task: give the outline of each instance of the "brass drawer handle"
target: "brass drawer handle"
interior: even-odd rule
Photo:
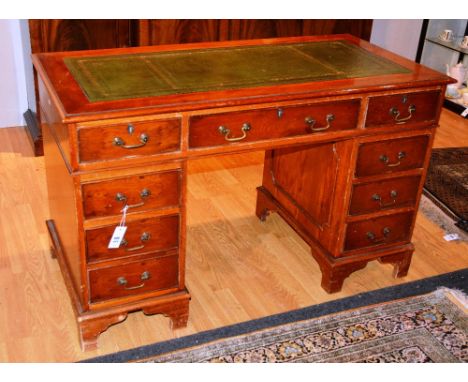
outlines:
[[[142,133],[139,138],[139,139],[141,143],[139,144],[130,145],[126,145],[124,140],[123,139],[119,137],[115,137],[113,141],[113,144],[124,149],[132,149],[139,148],[145,146],[149,139],[148,135],[144,133]]]
[[[400,151],[397,156],[398,161],[393,163],[389,163],[389,158],[388,156],[384,154],[379,157],[380,161],[384,163],[387,167],[396,167],[400,165],[401,164],[401,160],[406,157],[406,153],[404,151]]]
[[[334,114],[328,114],[326,117],[326,122],[327,122],[326,126],[322,127],[314,127],[314,126],[316,122],[317,121],[310,117],[306,117],[305,119],[305,123],[307,124],[311,131],[315,132],[322,131],[329,129],[331,126],[331,122],[336,119],[335,118]]]
[[[389,113],[397,123],[403,123],[411,119],[413,115],[413,114],[416,110],[416,106],[412,104],[408,106],[408,111],[409,115],[405,117],[400,118],[400,111],[395,107],[391,107],[389,111]]]
[[[383,203],[382,201],[382,197],[378,194],[377,193],[372,195],[372,200],[377,201],[378,201],[381,208],[384,208],[392,206],[396,203],[396,199],[398,195],[397,191],[395,190],[391,190],[390,192],[390,196],[392,199],[392,201],[388,203]]]
[[[143,233],[140,237],[140,241],[143,243],[149,241],[149,240],[151,237],[150,233],[144,232]],[[127,248],[125,248],[125,251],[129,252],[139,250],[144,248],[145,246],[146,245],[142,244],[141,245],[133,247]],[[128,243],[124,238],[121,242],[120,247],[125,247],[129,244]]]
[[[391,231],[389,227],[384,227],[382,231],[383,235],[382,237],[378,239],[374,233],[370,231],[366,233],[367,239],[373,243],[376,244],[385,242]]]
[[[247,132],[251,130],[251,125],[248,123],[244,123],[241,128],[243,135],[239,137],[231,137],[227,136],[229,135],[231,131],[227,128],[224,126],[219,126],[218,129],[219,133],[224,136],[225,140],[231,142],[241,141],[247,137]]]
[[[143,206],[145,204],[145,200],[143,200],[147,198],[151,195],[151,191],[148,189],[144,188],[140,193],[140,197],[142,200],[142,202],[134,204],[127,205],[128,208],[135,208]],[[115,197],[116,200],[120,202],[124,202],[124,204],[127,200],[127,197],[124,193],[118,192]]]
[[[122,276],[117,278],[117,284],[121,286],[123,286],[124,289],[128,290],[132,290],[141,288],[145,286],[144,282],[138,285],[129,287],[127,286],[128,282],[126,278]],[[151,276],[150,272],[146,271],[145,271],[140,275],[140,279],[143,281],[149,280]]]

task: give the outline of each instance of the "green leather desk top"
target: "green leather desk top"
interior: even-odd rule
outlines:
[[[105,56],[65,57],[64,62],[90,102],[119,100],[124,99],[254,87],[373,76],[382,75],[410,73],[410,70],[343,40],[272,45],[262,45],[222,48],[172,51]]]

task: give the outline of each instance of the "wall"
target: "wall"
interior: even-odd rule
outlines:
[[[12,20],[0,20],[0,118],[0,127],[20,126],[25,124],[22,114],[28,109],[27,92],[25,69],[25,64],[20,24],[20,20],[14,19]]]
[[[31,56],[31,47],[28,20],[24,19],[20,21],[20,28],[22,48],[23,53],[25,78],[26,80],[27,102],[28,106],[32,111],[36,112],[36,101],[34,81],[34,77],[33,66]]]
[[[423,19],[401,20],[403,19],[382,20],[376,19],[373,23],[373,27],[370,42],[412,60],[415,59],[419,42]]]

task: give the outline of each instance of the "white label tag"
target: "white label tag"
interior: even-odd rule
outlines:
[[[464,108],[466,109],[461,113],[461,116],[466,117],[468,114],[468,108]]]
[[[127,227],[125,226],[120,226],[120,225],[116,227],[110,240],[108,246],[109,249],[114,249],[119,248],[120,245],[124,237]]]
[[[456,233],[451,233],[453,234],[448,234],[444,235],[444,239],[447,241],[451,241],[458,240],[460,239],[459,235]]]

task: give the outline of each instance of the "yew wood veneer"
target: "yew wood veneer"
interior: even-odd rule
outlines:
[[[186,164],[190,158],[266,149],[263,183],[258,188],[256,214],[263,221],[271,212],[278,212],[307,242],[322,272],[322,288],[331,293],[340,290],[346,277],[373,260],[394,264],[395,276],[406,276],[414,249],[410,240],[446,86],[452,79],[349,35],[335,35],[102,50],[37,54],[32,57],[39,76],[39,88],[50,211],[48,224],[53,254],[58,260],[75,309],[83,349],[95,348],[99,334],[134,310],[169,316],[174,328],[187,325],[190,295],[185,286],[186,231]],[[124,205],[128,207],[126,218],[127,233],[119,248],[110,249],[106,246],[115,227],[121,222]]]

